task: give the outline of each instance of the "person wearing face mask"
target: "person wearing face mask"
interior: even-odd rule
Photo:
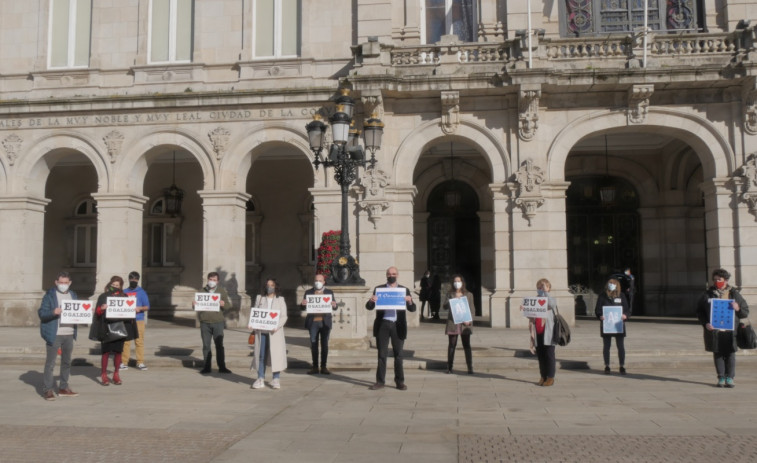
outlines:
[[[114,359],[114,371],[112,379],[113,384],[118,385],[122,384],[119,374],[122,356],[124,341],[137,338],[136,324],[133,319],[107,319],[107,299],[111,297],[118,298],[127,297],[123,290],[123,279],[119,276],[112,276],[97,300],[96,307],[90,332],[90,339],[101,341],[101,384],[107,387],[110,383],[107,374],[107,365],[111,354]],[[109,332],[108,325],[114,325],[121,322],[125,325],[127,336],[113,340],[108,336]]]
[[[79,395],[70,389],[69,383],[72,353],[77,334],[77,324],[60,324],[62,301],[67,300],[77,300],[76,293],[70,289],[71,282],[70,275],[66,272],[60,272],[55,281],[55,285],[46,292],[37,313],[40,319],[40,333],[46,345],[46,359],[43,377],[43,396],[46,400],[51,401],[56,399],[56,394],[54,388],[54,368],[59,349],[61,355],[59,388],[57,396],[64,397],[73,397]]]
[[[557,307],[556,300],[550,296],[551,284],[547,279],[543,278],[537,281],[536,288],[538,297],[548,297],[548,310],[545,318],[535,318],[529,317],[530,347],[532,354],[536,354],[538,359],[540,374],[540,379],[536,385],[548,387],[553,385],[556,371],[555,342],[553,338],[554,320],[554,314]]]
[[[198,311],[197,314],[200,324],[201,335],[203,346],[202,350],[204,362],[204,366],[200,373],[205,374],[211,373],[212,357],[211,338],[216,346],[216,361],[219,373],[228,374],[232,372],[226,367],[225,360],[224,336],[225,314],[233,308],[226,290],[219,283],[219,274],[216,272],[210,272],[207,276],[207,284],[202,288],[202,292],[211,293],[217,293],[220,297],[220,311],[216,312],[212,311]]]
[[[127,296],[136,298],[136,323],[138,335],[135,339],[135,347],[137,366],[138,369],[143,371],[147,370],[144,360],[144,339],[146,323],[146,313],[149,309],[149,299],[146,292],[139,285],[140,274],[135,271],[131,271],[128,276],[129,285],[125,292]],[[121,370],[128,369],[131,347],[131,341],[125,341],[122,356]]]
[[[255,339],[253,360],[250,369],[257,372],[257,380],[252,384],[252,389],[260,389],[265,386],[264,377],[265,379],[266,366],[270,366],[273,373],[270,387],[274,389],[281,389],[280,373],[287,368],[286,343],[284,329],[287,319],[287,307],[284,299],[280,294],[280,288],[276,279],[270,278],[265,282],[260,295],[256,297],[255,307],[278,311],[276,328],[269,331],[255,330]]]
[[[407,386],[404,381],[403,361],[402,352],[407,333],[406,311],[415,312],[416,308],[409,289],[397,283],[398,271],[396,267],[389,267],[386,271],[386,284],[374,287],[373,295],[366,304],[366,310],[375,310],[377,301],[376,288],[404,288],[406,294],[405,298],[406,310],[377,310],[373,326],[373,334],[376,340],[378,355],[378,365],[376,375],[376,382],[369,388],[373,390],[381,389],[385,386],[386,365],[389,341],[391,340],[394,357],[394,371],[396,388],[400,390],[407,390]]]
[[[472,351],[470,343],[470,337],[472,333],[471,322],[455,324],[449,300],[456,298],[466,297],[469,306],[472,310],[474,306],[473,294],[466,290],[464,278],[460,275],[454,275],[452,279],[451,288],[444,296],[444,301],[442,306],[448,311],[448,318],[445,328],[445,333],[449,339],[447,360],[448,374],[452,373],[453,364],[458,337],[462,337],[462,342],[467,366],[468,374],[473,374],[472,357]]]
[[[332,327],[332,315],[329,313],[308,313],[305,322],[305,327],[309,331],[312,360],[312,368],[307,372],[311,375],[319,373],[318,363],[319,351],[318,346],[320,337],[321,352],[320,373],[326,375],[331,374],[327,367],[328,347],[329,338]],[[325,277],[321,274],[316,275],[313,288],[307,290],[300,305],[300,310],[307,310],[307,295],[321,295],[330,296],[332,311],[337,311],[337,305],[334,299],[334,294],[332,290],[325,287]]]
[[[747,303],[738,291],[729,284],[730,274],[725,270],[721,268],[712,272],[712,284],[699,299],[697,307],[697,317],[703,328],[705,351],[712,352],[718,379],[716,386],[731,388],[736,387],[734,382],[736,362],[735,352],[738,350],[736,336],[736,329],[738,325],[738,320],[748,317],[749,311]],[[728,299],[732,300],[730,307],[734,312],[734,321],[733,330],[725,330],[715,329],[710,322],[710,299]]]
[[[604,321],[603,306],[622,306],[623,333],[613,334],[605,334],[603,324],[600,322],[600,332],[603,339],[603,355],[605,366],[604,370],[605,374],[611,374],[610,361],[611,340],[615,337],[620,367],[619,371],[621,375],[626,375],[625,362],[625,356],[624,339],[626,335],[626,321],[631,315],[629,304],[624,294],[622,293],[620,284],[617,279],[612,278],[607,281],[604,291],[598,295],[598,299],[595,308],[595,315],[601,321]]]

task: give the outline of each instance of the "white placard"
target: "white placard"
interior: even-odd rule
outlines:
[[[108,297],[106,301],[107,306],[106,311],[106,319],[136,319],[136,310],[137,304],[136,297]]]
[[[194,306],[194,311],[207,311],[220,312],[220,304],[221,298],[220,294],[216,293],[195,293]]]
[[[95,310],[95,304],[88,300],[64,300],[61,305],[60,324],[91,324],[93,320],[93,314]]]
[[[277,328],[280,314],[279,310],[271,310],[264,308],[251,307],[250,316],[248,324],[248,329],[253,330],[268,331],[272,331]]]
[[[314,294],[312,295],[306,295],[306,299],[307,303],[306,308],[307,313],[332,313],[333,294]]]
[[[377,300],[375,308],[377,310],[405,310],[407,309],[405,298],[407,294],[405,288],[390,288],[385,287],[381,288],[376,288],[376,292]]]
[[[463,296],[464,297],[449,299],[450,310],[452,314],[454,323],[457,324],[469,322],[472,322],[472,317],[470,308],[467,297]]]
[[[527,297],[523,299],[523,316],[530,318],[547,318],[549,310],[548,297]]]

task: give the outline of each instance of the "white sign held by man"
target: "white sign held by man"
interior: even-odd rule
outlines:
[[[106,301],[107,306],[106,311],[106,319],[136,319],[136,310],[137,304],[136,297],[108,297]]]
[[[272,331],[277,328],[280,314],[278,310],[268,310],[270,309],[251,307],[250,316],[248,324],[248,329],[252,330],[267,331]]]
[[[333,295],[327,294],[315,294],[311,295],[306,295],[306,299],[307,303],[306,308],[307,313],[331,313],[332,309]]]
[[[377,300],[375,308],[377,310],[406,310],[406,303],[405,299],[406,295],[406,289],[404,288],[378,287],[376,291]]]
[[[523,316],[530,318],[546,318],[549,311],[548,297],[527,297],[523,299]]]
[[[91,324],[93,320],[94,304],[88,300],[66,300],[61,303],[61,313],[60,324]]]
[[[221,298],[219,294],[215,293],[195,293],[194,306],[195,311],[207,311],[220,312],[220,302]]]

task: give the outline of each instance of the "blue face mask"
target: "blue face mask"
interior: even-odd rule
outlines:
[[[537,295],[540,297],[548,297],[548,295],[549,295],[547,291],[540,289],[541,290],[537,290]]]

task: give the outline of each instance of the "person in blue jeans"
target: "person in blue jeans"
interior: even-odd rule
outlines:
[[[312,366],[308,373],[312,375],[320,373],[326,375],[331,374],[327,367],[328,349],[328,343],[332,326],[332,313],[308,313],[306,317],[305,328],[309,331],[311,348]],[[307,295],[321,295],[330,299],[332,311],[337,310],[337,305],[334,299],[334,294],[332,290],[325,287],[325,279],[324,275],[320,274],[315,276],[314,281],[314,287],[306,291],[300,306],[301,310],[307,310]],[[320,370],[319,369],[319,337],[321,349]]]
[[[287,366],[285,334],[283,329],[287,319],[287,307],[284,299],[280,294],[280,288],[278,283],[274,278],[269,278],[263,287],[262,294],[257,296],[255,307],[277,312],[276,318],[277,322],[276,328],[268,331],[255,330],[255,339],[254,352],[251,370],[257,371],[257,378],[252,386],[253,390],[265,387],[264,377],[265,379],[266,366],[270,366],[273,372],[273,378],[270,385],[273,389],[280,389],[280,374]]]

